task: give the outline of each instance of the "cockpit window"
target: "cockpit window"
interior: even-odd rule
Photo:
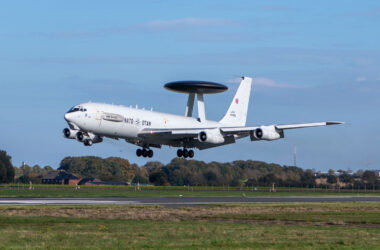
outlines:
[[[67,113],[70,113],[75,112],[80,110],[80,108],[78,107],[74,107],[70,109]]]
[[[74,106],[76,107],[72,107],[67,113],[77,112],[78,111],[85,112],[88,110],[80,106]]]

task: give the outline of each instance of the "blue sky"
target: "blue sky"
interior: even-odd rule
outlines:
[[[168,92],[162,86],[169,81],[191,79],[214,81],[227,84],[229,91],[219,95],[206,96],[206,114],[209,119],[218,120],[224,115],[237,87],[236,78],[243,75],[255,77],[247,124],[251,125],[339,120],[346,121],[348,125],[306,129],[286,132],[284,140],[269,142],[251,142],[247,139],[236,144],[204,151],[196,151],[197,160],[227,162],[240,159],[260,160],[288,165],[293,163],[293,146],[297,145],[297,162],[300,167],[322,170],[333,169],[380,169],[379,105],[380,83],[380,5],[378,1],[142,1],[133,3],[126,1],[3,1],[0,10],[0,104],[2,112],[0,119],[0,148],[5,150],[12,156],[14,165],[20,166],[21,162],[58,167],[62,157],[94,155],[103,157],[119,156],[142,165],[148,160],[135,157],[135,147],[122,141],[107,141],[89,148],[62,137],[61,131],[66,125],[62,115],[73,105],[81,102],[92,101],[138,106],[179,114],[184,114],[186,99],[184,95]],[[174,157],[175,149],[166,147],[156,151],[154,160],[166,163]]]

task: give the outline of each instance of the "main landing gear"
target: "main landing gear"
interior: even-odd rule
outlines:
[[[182,151],[182,149],[178,149],[177,151],[177,155],[178,157],[182,157],[187,158],[187,157],[192,158],[194,157],[194,151],[192,150],[187,150],[185,147]]]
[[[83,142],[84,145],[87,146],[92,146],[93,142],[91,139],[85,139]]]
[[[140,148],[136,150],[136,154],[138,157],[143,156],[145,158],[147,157],[152,158],[153,156],[153,151],[149,149],[144,148],[142,149],[141,150]]]

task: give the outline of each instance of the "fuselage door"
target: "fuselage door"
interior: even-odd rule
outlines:
[[[99,110],[97,110],[95,114],[95,120],[98,127],[101,127],[102,117],[104,112]]]

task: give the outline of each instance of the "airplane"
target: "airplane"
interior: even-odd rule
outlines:
[[[252,141],[271,141],[284,138],[284,130],[343,124],[343,122],[334,121],[278,125],[246,126],[246,121],[252,82],[252,77],[242,77],[236,93],[224,117],[218,121],[211,121],[206,119],[204,100],[204,95],[218,93],[228,90],[226,86],[218,83],[199,81],[179,81],[166,84],[165,88],[174,91],[188,94],[188,98],[185,115],[183,116],[130,107],[88,102],[77,105],[71,108],[64,116],[69,127],[62,130],[65,138],[77,140],[87,146],[102,142],[104,137],[118,140],[122,139],[139,147],[135,152],[138,157],[153,157],[153,148],[160,148],[164,145],[178,148],[177,157],[194,158],[193,147],[202,150],[234,143],[238,140],[247,137]],[[197,97],[198,117],[192,117],[195,96]]]

